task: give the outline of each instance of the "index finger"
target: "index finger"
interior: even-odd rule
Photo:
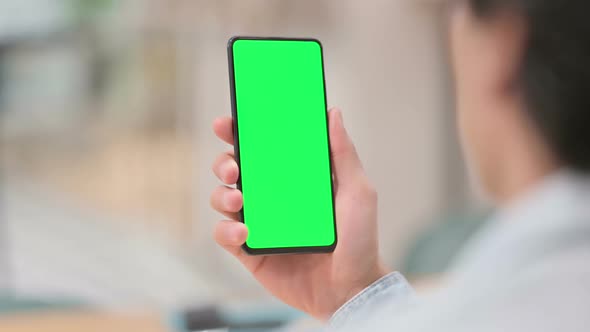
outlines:
[[[229,144],[234,144],[233,133],[233,121],[231,117],[227,116],[221,117],[216,119],[213,123],[213,129],[215,133],[220,139]]]

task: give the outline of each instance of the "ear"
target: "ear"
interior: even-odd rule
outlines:
[[[487,79],[482,80],[487,83],[490,92],[496,94],[496,97],[504,97],[513,98],[519,96],[521,92],[519,86],[520,69],[524,56],[527,40],[527,31],[525,19],[515,11],[499,11],[486,18],[482,18],[474,17],[474,29],[477,36],[476,47],[479,65],[482,66],[481,72]]]

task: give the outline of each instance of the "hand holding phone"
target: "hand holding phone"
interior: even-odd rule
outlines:
[[[241,248],[248,238],[248,227],[238,220],[243,201],[242,192],[227,186],[237,184],[240,171],[232,151],[220,155],[213,164],[213,172],[225,184],[216,188],[211,195],[211,203],[214,209],[225,215],[228,219],[218,223],[215,230],[215,240],[242,263],[267,290],[284,302],[319,319],[327,319],[344,303],[363,289],[387,273],[380,260],[378,252],[377,229],[377,199],[375,191],[366,176],[353,144],[344,127],[341,112],[333,109],[328,115],[330,144],[335,182],[334,200],[338,234],[338,245],[332,254],[311,254],[280,256],[251,256]],[[230,145],[234,143],[232,117],[224,117],[214,121],[213,128],[219,138]],[[291,211],[282,211],[276,215],[276,221],[281,223],[283,216]],[[278,198],[285,197],[284,192],[290,189],[286,185],[282,191],[276,193]],[[285,183],[289,180],[289,175],[283,172]],[[276,143],[280,145],[281,137],[276,137]],[[280,173],[283,168],[279,165],[276,170]],[[276,123],[280,127],[287,124]],[[280,104],[276,110],[280,112]]]

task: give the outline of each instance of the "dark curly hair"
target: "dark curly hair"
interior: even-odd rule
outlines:
[[[526,19],[529,36],[520,68],[520,83],[525,95],[528,114],[556,155],[564,164],[579,171],[590,172],[590,0],[469,0],[472,10],[478,17],[485,19],[505,10],[516,11]]]

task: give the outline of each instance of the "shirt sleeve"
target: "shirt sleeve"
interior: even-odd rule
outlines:
[[[329,323],[329,330],[338,330],[342,327],[349,326],[356,322],[366,320],[369,315],[374,312],[383,305],[401,307],[407,307],[415,298],[415,294],[412,288],[400,272],[393,272],[381,278],[366,288],[347,302],[334,313]]]

